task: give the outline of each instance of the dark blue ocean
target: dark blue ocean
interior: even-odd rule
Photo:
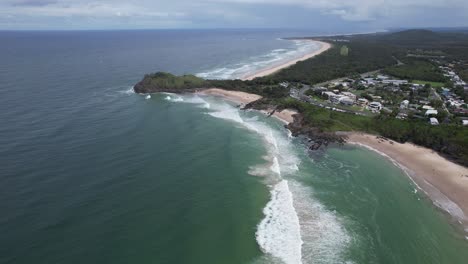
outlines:
[[[467,263],[468,247],[465,239],[449,222],[413,184],[400,169],[384,158],[368,150],[352,146],[331,148],[315,158],[309,156],[300,140],[291,138],[281,122],[254,112],[239,111],[232,103],[211,96],[156,94],[149,99],[133,93],[132,88],[147,72],[166,71],[176,74],[193,73],[205,78],[240,78],[246,74],[280,63],[319,48],[315,43],[280,39],[286,37],[317,35],[321,32],[285,30],[157,30],[153,31],[73,31],[0,32],[0,263],[316,263]]]

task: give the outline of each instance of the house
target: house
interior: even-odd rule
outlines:
[[[354,94],[350,92],[342,92],[342,96],[343,95],[349,98],[354,101],[356,101],[357,96]]]
[[[431,119],[430,117],[430,124],[433,125],[439,125],[439,123],[437,119],[437,118],[432,117]]]
[[[401,112],[397,114],[396,118],[402,120],[406,119],[408,116],[406,113],[403,113]]]
[[[359,98],[357,101],[357,104],[361,106],[367,106],[369,102],[367,99],[363,98]]]
[[[409,100],[403,100],[400,104],[400,109],[404,109],[408,108],[409,104]]]
[[[340,100],[345,96],[341,95],[334,95],[336,96],[329,97],[330,102],[336,104],[340,103]]]
[[[428,105],[425,105],[421,108],[424,110],[429,110],[434,109],[432,106]]]
[[[364,78],[364,82],[368,85],[373,85],[377,82],[373,79],[375,78]]]
[[[386,80],[383,80],[382,83],[387,84],[392,84],[397,85],[406,84],[409,82],[406,80],[397,80],[390,79]]]
[[[462,120],[462,125],[464,126],[468,126],[468,120]]]
[[[434,109],[430,109],[425,112],[425,116],[436,115],[438,114],[438,111]]]
[[[352,99],[346,96],[344,96],[339,99],[340,104],[346,105],[350,106],[354,104],[355,100]]]
[[[328,92],[322,92],[322,95],[325,95],[327,97],[329,101],[336,104],[339,103],[340,98],[344,96],[343,95],[339,95],[333,92],[332,92],[326,91]]]
[[[373,100],[374,101],[379,102],[383,99],[382,98],[381,96],[371,95],[370,93],[370,95]]]
[[[389,77],[384,75],[379,75],[378,74],[377,79],[385,80],[389,79]]]
[[[453,113],[463,115],[468,115],[468,109],[462,108],[456,108],[458,109],[454,109],[453,112]]]
[[[331,98],[336,96],[338,95],[333,92],[328,91],[324,91],[323,93],[322,91],[322,95],[326,97],[327,99],[331,99]]]
[[[371,102],[368,107],[371,111],[380,111],[382,108],[382,104],[379,102]]]

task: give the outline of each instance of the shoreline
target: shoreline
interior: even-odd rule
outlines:
[[[197,91],[195,94],[215,96],[221,97],[232,102],[237,103],[241,105],[245,105],[254,101],[258,100],[262,98],[262,96],[255,94],[239,91],[233,91],[216,88],[209,88],[203,90]],[[275,117],[284,123],[288,124],[294,121],[294,115],[298,113],[298,112],[292,109],[285,109],[280,111],[275,111],[273,115]],[[260,112],[267,115],[274,109],[268,109]]]
[[[441,156],[433,150],[418,146],[411,143],[400,143],[374,135],[362,133],[353,132],[344,134],[348,137],[347,143],[367,148],[387,158],[404,171],[420,190],[424,192],[434,205],[450,215],[452,219],[463,226],[465,234],[468,233],[468,169],[462,166],[452,162]]]
[[[292,60],[286,62],[276,66],[274,66],[270,68],[263,69],[257,72],[250,74],[247,75],[242,78],[242,80],[252,80],[258,77],[262,77],[273,74],[277,72],[282,69],[289,67],[295,64],[300,61],[306,60],[313,57],[318,55],[324,52],[332,47],[333,46],[329,43],[325,42],[316,40],[308,40],[311,41],[316,42],[321,44],[321,47],[317,50],[307,54],[299,58]]]

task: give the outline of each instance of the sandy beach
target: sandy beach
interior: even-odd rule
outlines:
[[[429,196],[436,206],[448,212],[455,220],[464,225],[466,231],[468,232],[468,169],[460,165],[454,163],[441,156],[432,150],[409,143],[403,144],[390,140],[379,138],[374,135],[359,133],[348,133],[348,143],[361,145],[377,152],[389,158],[406,172],[417,185]]]
[[[319,43],[321,44],[321,48],[320,49],[305,55],[301,57],[287,62],[280,65],[274,66],[270,68],[265,69],[255,73],[250,74],[242,78],[244,80],[251,80],[255,78],[260,77],[266,76],[274,73],[284,68],[286,68],[292,65],[293,65],[299,61],[302,61],[313,57],[322,53],[330,48],[331,48],[331,44],[325,42],[313,40],[309,41],[314,41]]]
[[[262,96],[255,94],[248,93],[240,91],[233,91],[225,90],[217,88],[212,88],[199,91],[198,94],[215,96],[219,96],[224,98],[228,100],[239,104],[244,105],[262,98]],[[290,109],[285,109],[281,111],[277,111],[272,115],[279,119],[283,122],[287,124],[294,121],[293,115],[298,113],[294,110]],[[261,111],[262,113],[267,114],[273,110],[268,110],[266,111]]]
[[[208,88],[210,89],[205,89],[198,92],[196,93],[204,95],[220,96],[230,101],[241,104],[247,104],[262,98],[262,96],[256,94],[248,93],[240,91],[233,91],[216,88]]]

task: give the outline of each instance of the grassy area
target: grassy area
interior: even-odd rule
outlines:
[[[431,87],[435,88],[439,88],[444,87],[444,83],[440,82],[435,82],[419,80],[413,80],[412,83],[417,84],[425,85],[426,84],[430,84],[431,86]]]

